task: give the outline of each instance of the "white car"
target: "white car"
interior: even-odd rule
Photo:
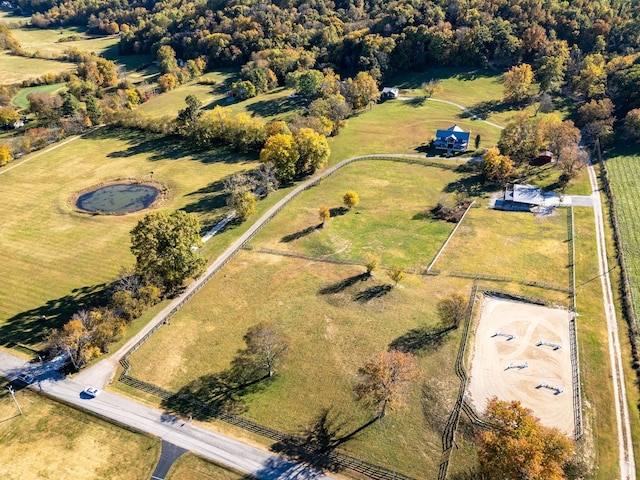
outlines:
[[[95,387],[89,386],[83,390],[83,393],[88,396],[94,398],[99,395],[100,391],[100,390]]]

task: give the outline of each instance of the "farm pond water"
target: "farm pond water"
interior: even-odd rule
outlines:
[[[149,185],[137,184],[125,184],[123,183],[104,186],[83,194],[79,196],[76,202],[76,206],[81,210],[94,213],[113,214],[123,214],[135,212],[149,207],[156,199],[159,193],[157,188]]]

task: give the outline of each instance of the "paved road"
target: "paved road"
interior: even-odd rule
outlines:
[[[225,436],[194,425],[179,418],[103,390],[96,398],[83,397],[81,393],[86,385],[75,380],[64,378],[54,372],[48,371],[38,377],[31,388],[38,390],[53,398],[158,437],[165,441],[242,472],[263,480],[295,478],[302,480],[308,479],[329,480],[331,477],[267,452]],[[23,371],[33,371],[33,366],[20,359],[4,352],[0,352],[0,376],[11,378]]]
[[[625,480],[636,480],[636,474],[628,406],[626,393],[624,373],[615,308],[615,300],[610,279],[606,248],[603,211],[597,179],[594,167],[589,162],[588,171],[592,189],[592,196],[594,204],[595,221],[598,257],[598,265],[604,300],[604,304],[608,333],[610,360],[612,371],[612,380],[613,384],[619,451],[620,479]]]
[[[171,467],[180,456],[187,452],[187,450],[170,443],[165,440],[162,440],[162,445],[161,456],[150,480],[164,480]]]

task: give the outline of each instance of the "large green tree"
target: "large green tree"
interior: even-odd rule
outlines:
[[[165,212],[148,213],[134,228],[131,232],[131,250],[136,258],[136,272],[162,287],[165,291],[169,292],[176,289],[188,278],[196,278],[203,273],[206,265],[205,260],[195,248],[202,245],[200,234],[200,224],[198,218],[194,215],[181,211]]]

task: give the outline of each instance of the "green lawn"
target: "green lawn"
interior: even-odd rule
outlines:
[[[200,84],[195,80],[180,86],[173,90],[162,93],[148,101],[138,107],[139,111],[151,117],[176,116],[179,110],[185,108],[185,98],[189,95],[195,95],[202,103],[205,108],[209,107],[213,102],[221,102],[225,97],[226,90],[219,87],[221,83],[228,83],[237,76],[237,71],[230,69],[207,73],[202,77],[213,80],[217,83],[213,85]]]
[[[102,285],[113,280],[123,265],[131,266],[134,260],[129,251],[129,232],[144,213],[121,216],[92,216],[75,212],[70,200],[75,192],[99,183],[119,178],[148,178],[152,170],[154,179],[165,183],[169,189],[169,198],[161,208],[168,209],[182,208],[199,216],[206,227],[213,225],[227,209],[221,179],[233,173],[255,167],[256,160],[221,151],[213,151],[192,155],[174,138],[161,138],[131,131],[102,129],[93,134],[42,154],[0,175],[0,187],[4,199],[3,220],[0,226],[0,242],[3,246],[3,260],[0,264],[0,273],[6,281],[0,292],[0,335],[4,345],[16,341],[37,345],[48,328],[57,327],[93,297],[102,291]],[[223,248],[230,237],[238,233],[237,227],[216,238],[218,248]],[[208,246],[207,255],[215,255],[221,251]],[[47,316],[47,322],[37,320],[42,314]]]
[[[0,52],[0,64],[2,67],[0,70],[0,84],[9,84],[18,83],[31,78],[36,78],[40,77],[46,73],[52,73],[56,74],[67,71],[74,71],[76,67],[73,63],[55,61],[36,58],[28,58],[12,55],[6,52]]]
[[[569,274],[567,268],[568,256],[565,240],[568,239],[566,209],[559,209],[554,216],[536,217],[530,213],[506,212],[486,209],[486,203],[482,203],[476,208],[472,208],[462,224],[434,266],[436,270],[447,272],[458,272],[509,277],[515,280],[538,281],[565,288],[569,288]],[[485,227],[491,225],[490,229]]]
[[[447,185],[455,185],[463,175],[452,170],[386,161],[364,161],[350,164],[331,177],[323,181],[320,186],[306,191],[273,220],[269,228],[261,231],[252,243],[257,248],[266,248],[300,253],[318,258],[330,258],[345,259],[363,263],[366,252],[380,255],[383,264],[389,266],[396,262],[420,271],[427,267],[455,224],[432,219],[427,213],[440,202],[454,204],[453,193],[446,193]],[[343,194],[350,189],[355,189],[360,196],[360,204],[351,211],[341,212]],[[334,216],[327,221],[324,228],[316,228],[319,224],[318,209],[323,204],[334,210]]]
[[[422,84],[432,80],[439,80],[443,88],[442,92],[437,93],[433,98],[453,102],[466,107],[486,120],[502,125],[506,124],[519,108],[503,103],[502,72],[489,69],[481,69],[471,70],[459,67],[432,68],[423,73],[410,72],[400,74],[387,83],[401,89],[401,95],[412,96],[425,95],[420,89]]]
[[[58,84],[47,85],[25,88],[21,90],[12,100],[13,105],[25,109],[29,107],[29,102],[27,97],[30,93],[37,92],[52,93],[57,91],[61,89],[65,86],[65,83],[56,83]]]
[[[489,147],[498,143],[500,130],[484,123],[463,118],[464,113],[454,106],[433,102],[425,102],[421,105],[406,101],[392,100],[373,106],[372,110],[367,110],[349,119],[346,127],[336,136],[329,139],[331,150],[330,165],[341,160],[358,155],[377,153],[428,153],[428,143],[435,138],[436,129],[449,128],[454,123],[466,130],[470,131],[473,139],[477,133],[481,135],[481,147]]]
[[[139,106],[138,110],[151,117],[176,116],[179,110],[185,108],[185,98],[189,95],[195,95],[202,103],[205,110],[211,109],[217,106],[228,107],[235,113],[243,112],[263,118],[267,121],[274,119],[286,119],[297,113],[302,113],[302,107],[293,99],[289,97],[293,90],[281,88],[272,91],[244,101],[236,101],[226,97],[227,89],[220,86],[223,82],[228,86],[237,77],[237,73],[231,69],[207,73],[205,77],[212,78],[218,82],[214,85],[204,85],[194,81],[188,83],[168,92],[164,92],[147,102]]]
[[[7,390],[3,387],[0,394],[0,478],[27,480],[77,478],[92,480],[125,480],[149,478],[160,456],[160,443],[157,439],[121,428],[87,414],[26,390],[17,390],[16,397],[25,414],[20,416]]]

